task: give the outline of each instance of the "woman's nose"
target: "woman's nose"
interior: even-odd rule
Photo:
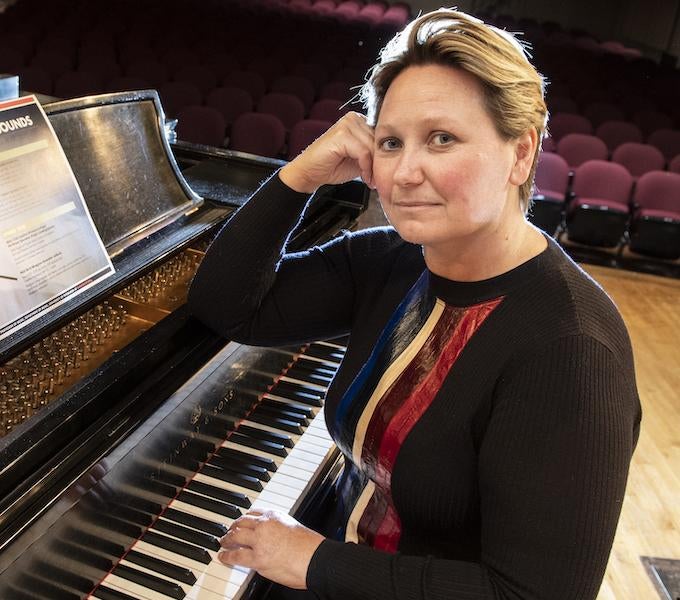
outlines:
[[[416,185],[422,182],[424,177],[423,170],[422,158],[419,152],[404,149],[400,154],[397,166],[394,172],[394,184],[402,186],[407,186]]]

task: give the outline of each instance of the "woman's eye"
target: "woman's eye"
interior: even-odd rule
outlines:
[[[387,151],[394,150],[400,147],[399,139],[393,138],[386,138],[380,142],[379,146],[381,150],[385,150]]]
[[[433,136],[433,140],[436,145],[445,145],[450,143],[454,140],[453,136],[447,133],[441,132],[437,133]]]

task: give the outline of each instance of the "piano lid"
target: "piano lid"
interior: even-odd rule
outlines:
[[[199,206],[203,201],[187,184],[176,162],[164,133],[164,115],[157,92],[153,90],[145,90],[84,97],[48,104],[44,108],[67,156],[99,233],[110,255],[118,254],[136,241]]]

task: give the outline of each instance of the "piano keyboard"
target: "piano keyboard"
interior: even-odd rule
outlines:
[[[209,449],[207,460],[190,455],[160,471],[157,479],[128,485],[128,505],[116,509],[116,518],[106,523],[107,539],[118,531],[129,536],[131,528],[139,528],[138,541],[122,557],[89,597],[93,600],[165,600],[169,598],[195,600],[229,600],[241,597],[254,575],[250,569],[227,566],[218,561],[219,540],[234,519],[252,509],[272,509],[294,515],[322,469],[338,453],[325,427],[322,404],[325,392],[343,356],[344,347],[328,342],[320,342],[311,345],[283,374],[277,377],[269,390],[258,394],[261,399],[244,418],[223,416],[223,441]],[[123,554],[113,541],[108,549],[96,538],[89,545],[86,537],[83,544],[110,558]],[[154,499],[172,498],[164,510]]]

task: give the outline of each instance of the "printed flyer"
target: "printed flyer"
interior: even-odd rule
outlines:
[[[0,340],[43,314],[112,274],[114,268],[93,222],[71,168],[47,117],[33,96],[0,103]]]

